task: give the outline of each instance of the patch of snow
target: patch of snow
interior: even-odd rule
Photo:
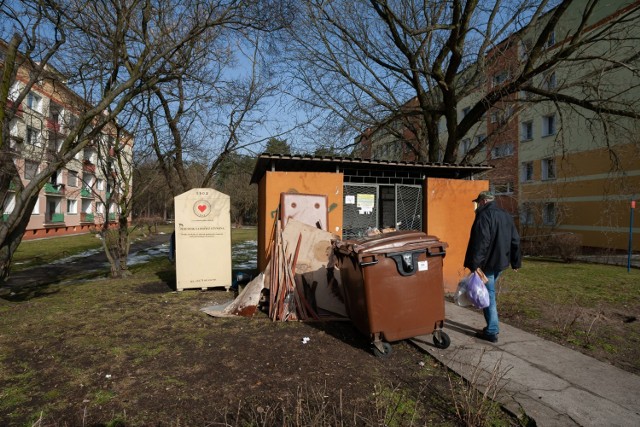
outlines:
[[[98,253],[102,252],[102,248],[98,248],[96,249],[92,249],[84,251],[80,253],[59,259],[53,261],[50,263],[56,265],[60,264],[64,264],[71,263],[78,259],[83,258],[94,255]]]

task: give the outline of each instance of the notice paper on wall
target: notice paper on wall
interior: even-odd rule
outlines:
[[[360,214],[371,214],[375,206],[375,194],[357,194],[357,202],[356,204]]]

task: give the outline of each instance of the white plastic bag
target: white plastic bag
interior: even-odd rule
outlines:
[[[467,295],[473,306],[477,308],[482,309],[488,307],[490,303],[490,300],[488,291],[480,276],[476,272],[469,274],[466,286],[467,290]]]
[[[473,305],[467,294],[467,283],[470,275],[460,280],[458,285],[457,290],[454,296],[454,300],[456,304],[462,307],[467,307]]]

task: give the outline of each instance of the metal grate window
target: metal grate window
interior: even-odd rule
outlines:
[[[422,230],[422,187],[418,185],[410,185],[344,184],[343,239],[351,239],[364,237],[369,228],[378,228],[391,227],[401,230]]]
[[[343,239],[351,239],[365,236],[367,229],[378,227],[378,185],[358,185],[350,184],[344,186],[343,237]]]
[[[422,202],[422,187],[418,186],[398,185],[396,188],[396,228],[400,230],[422,230],[423,225],[422,220],[423,203]]]

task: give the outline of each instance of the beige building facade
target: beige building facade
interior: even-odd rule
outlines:
[[[121,153],[125,170],[122,174],[130,186],[133,138],[125,132],[117,132],[114,124],[108,124],[94,140],[66,162],[65,166],[55,172],[41,190],[23,239],[29,239],[89,232],[105,222],[115,222],[118,214],[118,199],[121,194],[122,177],[112,168],[106,168],[107,162],[112,162],[115,155],[113,150],[115,138],[124,148]],[[63,77],[53,69],[48,69],[32,88],[19,106],[17,114],[9,124],[10,140],[10,151],[22,183],[26,185],[40,173],[50,162],[59,160],[65,151],[62,146],[66,137],[76,127],[82,109],[91,107],[67,86]],[[9,93],[9,103],[14,102],[21,91],[26,87],[31,75],[29,65],[21,65]],[[4,221],[14,209],[16,193],[13,187],[5,199],[2,213]],[[4,67],[6,44],[0,41],[0,67]]]
[[[599,114],[587,109],[550,101],[528,103],[528,94],[520,93],[521,104],[517,115],[519,183],[518,199],[520,226],[524,235],[537,235],[569,233],[579,236],[583,246],[603,249],[626,250],[631,232],[635,235],[633,250],[640,250],[638,222],[630,223],[632,201],[640,199],[640,139],[637,135],[639,121],[611,114]],[[640,2],[619,0],[598,5],[583,34],[585,38],[599,38],[599,33],[607,30],[609,35],[597,42],[589,44],[589,60],[562,62],[534,82],[537,86],[577,98],[606,99],[609,105],[620,110],[633,109],[634,102],[640,98],[640,77],[629,68],[609,69],[614,61],[628,62],[640,48],[638,21]],[[548,49],[552,52],[564,42],[563,35],[572,34],[579,20],[580,9],[574,7],[558,24],[550,39]],[[624,14],[629,23],[612,32],[607,29],[608,24]],[[525,36],[524,43],[530,43]]]

